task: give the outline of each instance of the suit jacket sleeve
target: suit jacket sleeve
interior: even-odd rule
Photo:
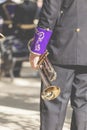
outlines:
[[[58,20],[59,19],[61,6],[62,0],[44,0],[40,15],[38,26],[42,27],[43,28],[48,28],[52,30],[53,30],[54,26],[55,26],[56,20]]]

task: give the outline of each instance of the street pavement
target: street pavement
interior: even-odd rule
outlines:
[[[14,80],[12,82],[11,79],[6,77],[2,77],[2,78],[0,81],[0,130],[39,130],[40,124],[40,113],[39,108],[40,98],[40,77],[38,76],[38,72],[31,69],[30,64],[26,62],[27,63],[23,63],[22,69],[20,75],[20,77],[12,79]],[[65,121],[63,130],[70,130],[70,122],[71,112],[72,110],[70,106],[68,104],[68,107]]]

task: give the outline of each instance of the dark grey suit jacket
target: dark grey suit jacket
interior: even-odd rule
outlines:
[[[41,12],[40,16],[40,20],[38,26],[45,28],[49,28],[54,31],[50,40],[47,48],[50,54],[49,53],[49,57],[52,63],[56,64],[69,65],[87,65],[87,1],[85,0],[44,0],[44,3]]]

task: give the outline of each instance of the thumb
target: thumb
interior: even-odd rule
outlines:
[[[38,56],[37,55],[34,59],[33,64],[34,62],[34,66],[36,69],[39,59],[41,58]]]

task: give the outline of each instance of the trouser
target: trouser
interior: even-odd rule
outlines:
[[[62,130],[66,114],[67,105],[70,98],[71,102],[71,104],[73,111],[72,113],[71,126],[70,130],[87,130],[87,69],[86,67],[76,68],[74,69],[55,66],[54,65],[55,70],[57,73],[57,79],[51,83],[54,85],[60,87],[61,91],[60,95],[55,99],[50,101],[44,100],[43,101],[41,97],[40,100],[40,121],[41,125],[40,126],[40,130]],[[42,84],[41,89],[41,93],[45,87],[46,86]]]

